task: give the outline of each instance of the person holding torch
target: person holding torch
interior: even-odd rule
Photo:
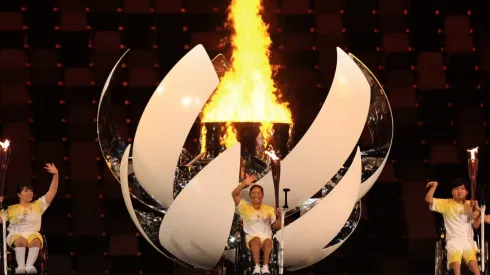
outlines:
[[[17,265],[15,272],[17,274],[36,274],[37,271],[34,265],[37,259],[40,249],[43,245],[43,238],[39,232],[41,229],[42,215],[53,201],[58,189],[58,171],[55,165],[51,163],[46,163],[45,169],[53,175],[49,189],[45,195],[34,201],[33,200],[33,187],[29,184],[19,184],[17,190],[17,195],[20,203],[9,206],[4,214],[9,224],[7,229],[8,233],[6,240],[7,244],[14,249]],[[26,248],[28,248],[27,259],[25,258],[26,254]],[[3,197],[0,197],[0,201],[3,202]],[[3,218],[0,218],[0,222],[3,222]]]
[[[451,269],[453,269],[455,275],[461,275],[461,260],[463,259],[471,271],[476,275],[480,274],[477,257],[478,248],[474,238],[473,228],[478,228],[480,220],[479,216],[480,214],[475,201],[470,201],[466,199],[468,194],[466,181],[462,179],[455,179],[450,187],[452,198],[448,199],[434,198],[434,194],[438,185],[436,181],[429,182],[426,186],[430,188],[424,200],[429,204],[430,210],[443,214],[444,223],[446,230],[446,248],[448,255],[448,261]]]

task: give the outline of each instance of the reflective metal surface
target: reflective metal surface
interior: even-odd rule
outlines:
[[[109,86],[116,68],[117,68],[119,63],[129,51],[129,48],[121,57],[120,59],[113,69],[106,82],[100,99],[97,117],[97,131],[99,144],[105,161],[109,169],[117,180],[120,182],[120,173],[119,171],[122,157],[127,146],[120,134],[116,123],[112,114],[111,93]],[[165,211],[162,206],[157,203],[139,184],[136,178],[134,176],[129,179],[131,193],[132,197],[150,208],[150,209],[164,213]]]
[[[365,65],[352,55],[350,55],[365,75],[371,86],[371,104],[365,128],[369,138],[360,140],[359,144],[362,156],[362,183],[368,180],[381,166],[389,151],[393,131],[392,116],[387,97],[378,81]],[[201,149],[193,155],[184,148],[176,166],[173,195],[174,198],[180,193],[195,175],[213,159],[227,148],[221,142],[224,135],[223,127],[225,123],[204,123],[200,126],[206,129],[199,139]],[[116,179],[120,182],[120,174],[119,170],[122,157],[127,145],[121,137],[118,131],[117,126],[112,115],[111,93],[108,87],[117,64],[106,83],[100,101],[97,120],[98,124],[98,140],[106,163]],[[240,176],[243,180],[245,173],[256,174],[259,179],[271,171],[271,158],[265,152],[259,129],[260,123],[234,123],[238,139],[242,143],[241,164],[242,168]],[[131,196],[143,205],[147,207],[149,211],[137,210],[136,215],[146,233],[154,243],[161,247],[158,237],[158,231],[166,209],[159,204],[141,187],[132,170],[130,157],[129,176],[129,183]],[[285,216],[290,217],[296,213],[303,215],[310,210],[335,187],[345,174],[350,165],[348,161],[337,173],[315,196],[298,206],[288,210]],[[284,124],[275,124],[272,144],[282,160],[293,149],[292,138],[292,125]],[[351,214],[343,229],[337,235],[326,247],[342,242],[355,230],[360,219],[361,207],[359,201],[353,209]],[[236,248],[240,242],[241,218],[235,214],[226,249]],[[228,63],[223,55],[218,55],[213,60],[213,64],[218,75],[222,77],[229,68]],[[181,264],[186,265],[168,253],[166,256]]]
[[[388,155],[392,140],[394,128],[393,122],[392,113],[386,93],[376,78],[368,68],[358,59],[354,55],[349,54],[359,67],[365,76],[369,83],[371,88],[371,103],[364,131],[368,131],[370,139],[358,142],[361,150],[362,158],[362,183],[366,182],[381,166],[383,162]],[[361,214],[361,206],[359,201],[354,208],[349,218],[344,227],[339,233],[326,247],[332,246],[347,239],[356,228],[360,220]],[[342,175],[342,168],[336,176],[337,181]]]
[[[359,67],[370,84],[371,90],[371,103],[368,116],[364,130],[368,135],[369,139],[361,139],[358,144],[361,150],[362,158],[362,183],[366,182],[380,167],[385,159],[388,155],[392,140],[394,127],[393,123],[391,110],[387,96],[381,85],[369,69],[359,60],[354,55],[349,54]],[[315,206],[323,197],[327,196],[330,192],[341,179],[350,166],[349,160],[336,174],[314,198],[306,201],[295,209],[288,211],[287,217],[299,210],[301,215],[305,214]],[[361,214],[361,208],[360,203],[357,203],[352,212],[344,227],[339,233],[326,247],[332,246],[348,238],[356,228],[360,220]]]

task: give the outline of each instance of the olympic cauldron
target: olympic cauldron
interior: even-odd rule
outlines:
[[[387,160],[393,136],[393,119],[387,97],[378,81],[365,65],[354,56],[337,49],[337,68],[330,92],[320,112],[308,131],[298,142],[293,142],[293,124],[274,123],[271,138],[265,139],[260,134],[260,122],[232,122],[240,146],[224,145],[229,122],[200,122],[198,112],[190,120],[187,109],[201,110],[213,90],[189,97],[197,106],[174,107],[188,118],[180,117],[165,109],[176,105],[172,98],[156,103],[159,98],[179,93],[174,86],[193,75],[204,75],[201,83],[188,83],[196,91],[217,85],[203,83],[214,74],[216,79],[228,68],[226,62],[221,55],[211,61],[201,45],[194,48],[175,65],[156,90],[142,115],[132,147],[122,139],[112,115],[110,84],[116,69],[126,53],[122,56],[109,75],[100,99],[98,113],[98,137],[104,159],[114,176],[120,181],[128,212],[143,236],[155,249],[170,259],[182,265],[208,269],[214,268],[222,256],[229,257],[240,242],[240,220],[234,209],[231,192],[246,173],[256,174],[265,192],[264,203],[274,205],[274,198],[269,157],[263,152],[272,149],[278,153],[283,163],[281,170],[281,188],[291,188],[289,203],[292,207],[286,214],[288,221],[283,232],[276,233],[285,235],[285,266],[289,271],[304,268],[326,257],[342,245],[355,229],[360,219],[360,200],[376,182]],[[169,177],[154,177],[169,163],[171,144],[182,144],[173,162],[173,175]],[[199,136],[200,150],[192,154],[183,145],[186,136]],[[199,133],[188,133],[194,123],[199,124]],[[186,129],[187,133],[177,133]]]

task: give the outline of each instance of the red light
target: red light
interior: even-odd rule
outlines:
[[[182,13],[186,13],[186,9],[185,8],[181,8],[180,11]]]
[[[377,13],[376,10],[372,10],[372,15],[375,15]]]
[[[118,29],[119,31],[123,31],[124,29],[124,27],[123,26],[119,26]]]
[[[346,29],[344,28],[342,28],[342,32],[345,33],[346,31]]]
[[[312,51],[316,51],[317,50],[316,46],[312,46]]]
[[[468,10],[467,15],[469,15],[469,17],[472,13],[472,11],[470,10]]]
[[[439,15],[439,10],[436,10],[435,13],[437,15]]]
[[[405,9],[403,13],[405,15],[409,14],[408,13],[408,10]]]
[[[122,12],[122,8],[117,8],[117,12],[119,13]]]
[[[56,12],[60,11],[59,10],[59,8],[55,7],[53,7],[53,11]]]

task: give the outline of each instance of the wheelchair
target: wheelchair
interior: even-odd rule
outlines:
[[[235,258],[234,275],[252,275],[254,265],[251,253],[248,247],[246,242],[245,233],[242,228],[240,232],[240,242],[239,246],[235,249]],[[270,275],[279,275],[279,250],[280,246],[279,242],[275,237],[275,230],[273,230],[273,238],[272,236],[273,248],[271,254],[269,266]],[[260,260],[263,264],[263,252],[261,250]]]
[[[35,265],[34,265],[37,271],[37,274],[46,275],[48,274],[48,242],[45,235],[41,230],[41,235],[43,239],[43,247],[40,248],[38,258],[36,261]],[[15,257],[15,250],[7,245],[6,255],[2,255],[5,253],[2,253],[1,268],[3,274],[4,267],[4,259],[8,260],[7,261],[7,268],[6,266],[7,273],[4,275],[15,275],[15,271],[17,264]],[[4,240],[2,238],[1,242],[2,248]],[[26,251],[27,254],[27,248]]]
[[[450,275],[454,273],[450,269],[447,254],[446,248],[445,229],[444,222],[441,220],[439,224],[438,233],[438,238],[436,242],[435,255],[435,275]],[[481,241],[480,231],[474,234],[477,241],[479,250],[477,254],[478,264],[481,275],[486,275],[490,274],[488,270],[488,243],[486,240],[482,246]],[[474,274],[462,263],[461,270],[461,274]],[[482,249],[484,253],[482,255]],[[484,258],[481,256],[484,255]],[[480,226],[484,226],[483,224]]]

